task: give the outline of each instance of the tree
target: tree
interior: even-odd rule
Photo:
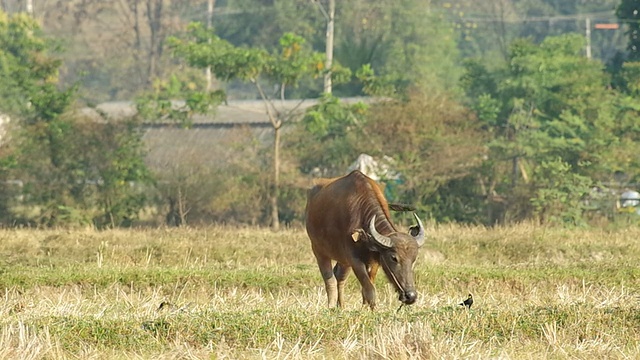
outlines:
[[[99,209],[92,218],[93,224],[99,228],[107,228],[131,226],[138,217],[141,209],[146,205],[148,188],[153,182],[151,175],[144,161],[144,151],[141,128],[137,122],[132,119],[121,119],[117,121],[107,118],[102,122],[97,122],[92,119],[77,125],[80,136],[76,141],[80,143],[78,147],[84,150],[79,157],[83,164],[84,180],[95,184],[95,191],[88,205],[95,206]]]
[[[24,195],[22,204],[26,209],[37,210],[34,221],[43,225],[61,225],[69,223],[89,223],[99,217],[94,212],[96,207],[101,208],[110,225],[122,225],[133,219],[143,205],[140,198],[129,187],[129,182],[136,181],[140,187],[147,180],[140,147],[140,135],[122,123],[115,124],[82,118],[73,108],[77,87],[61,88],[58,83],[60,60],[55,57],[56,44],[45,38],[36,22],[26,15],[16,15],[9,17],[0,11],[0,92],[5,98],[0,107],[0,111],[10,114],[14,131],[5,145],[8,149],[0,163],[6,166],[2,170],[5,179],[18,179],[23,185],[20,195]]]
[[[640,62],[627,62],[622,65],[620,75],[624,86],[620,87],[616,95],[611,102],[613,122],[612,132],[617,139],[616,146],[612,146],[607,149],[601,159],[608,159],[606,170],[611,174],[623,174],[624,181],[621,185],[640,183],[640,158],[636,155],[640,153],[640,125],[637,120],[640,115]]]
[[[65,135],[69,127],[62,115],[71,103],[75,88],[59,91],[56,86],[58,70],[61,61],[50,55],[55,51],[55,44],[45,39],[36,22],[22,13],[10,17],[0,11],[0,58],[0,92],[4,100],[0,106],[0,112],[9,114],[18,129],[12,138],[13,154],[16,166],[10,170],[11,175],[26,175],[16,177],[25,183],[24,190],[30,193],[33,200],[50,206],[60,200],[63,195],[59,192],[46,192],[50,185],[63,182],[67,165],[64,157]],[[36,184],[35,179],[42,183]]]
[[[238,80],[252,84],[258,93],[265,106],[265,110],[274,131],[272,180],[271,189],[271,224],[274,229],[279,229],[278,198],[280,178],[280,145],[283,125],[289,122],[295,117],[297,109],[289,110],[281,110],[276,103],[277,98],[284,101],[287,87],[294,87],[303,79],[320,75],[324,65],[324,58],[321,54],[311,51],[303,38],[290,33],[283,35],[280,40],[280,52],[271,53],[257,48],[237,47],[219,38],[199,24],[191,24],[189,28],[190,39],[172,38],[170,44],[175,54],[186,60],[189,65],[201,68],[209,67],[218,79],[225,81]],[[267,84],[277,86],[277,92],[272,93],[267,91]]]
[[[607,89],[608,79],[600,62],[587,59],[583,56],[584,39],[578,34],[546,38],[539,46],[528,40],[520,40],[511,44],[507,68],[490,71],[475,63],[470,63],[463,81],[472,106],[493,138],[489,143],[490,152],[481,179],[490,192],[508,200],[508,210],[515,219],[531,216],[536,211],[549,208],[540,203],[541,199],[558,199],[559,194],[551,196],[540,189],[558,192],[573,191],[568,196],[584,196],[589,189],[582,177],[574,177],[575,182],[567,183],[568,174],[589,178],[593,184],[607,180],[612,174],[611,170],[619,160],[604,155],[620,146],[620,139],[615,130],[616,126],[614,105],[619,95]],[[575,219],[575,216],[563,216],[554,205],[555,219]],[[563,210],[569,212],[572,205],[567,201]],[[534,197],[538,199],[535,209],[530,206]],[[563,187],[553,186],[563,181],[568,185]]]
[[[300,170],[304,174],[313,174],[317,176],[332,177],[343,175],[345,170],[354,160],[354,155],[363,150],[362,146],[363,140],[367,138],[366,123],[366,116],[368,112],[368,105],[361,102],[350,104],[345,103],[330,94],[324,94],[316,105],[309,108],[300,122],[296,124],[285,145],[295,156]]]
[[[397,186],[398,201],[414,204],[438,221],[466,221],[477,220],[478,214],[470,215],[466,205],[474,202],[474,197],[462,190],[471,188],[468,183],[457,188],[450,186],[455,182],[475,175],[487,152],[485,145],[486,135],[480,127],[480,123],[469,110],[453,99],[451,95],[428,95],[412,91],[404,101],[382,101],[372,105],[366,124],[367,136],[363,136],[359,145],[368,153],[381,158],[386,155],[394,159],[393,168],[402,176],[398,184],[389,183],[388,186]]]
[[[66,104],[63,98],[58,101],[51,99],[52,104],[58,104],[50,109],[29,107],[30,99],[40,94],[45,97],[55,90],[55,84],[58,79],[58,69],[61,64],[60,60],[52,56],[57,50],[56,44],[49,40],[45,39],[36,21],[23,14],[9,16],[5,13],[0,11],[0,77],[0,95],[4,99],[0,104],[0,111],[12,115],[23,115],[32,114],[42,111],[47,112],[48,116],[52,116]],[[36,100],[39,106],[41,100]]]

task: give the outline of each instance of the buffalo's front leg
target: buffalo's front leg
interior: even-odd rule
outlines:
[[[373,283],[375,280],[379,266],[380,265],[376,262],[373,262],[369,264],[368,269],[368,275],[371,282]]]
[[[344,289],[346,282],[346,280],[350,272],[351,267],[338,263],[337,262],[333,270],[334,275],[337,281],[337,303],[339,307],[344,307]]]
[[[322,276],[325,283],[325,287],[328,299],[328,308],[336,307],[338,291],[337,290],[337,282],[333,272],[331,260],[330,258],[316,255],[317,263]]]
[[[353,270],[361,285],[362,289],[363,303],[369,305],[371,309],[375,309],[375,301],[376,295],[374,286],[370,279],[368,270],[366,264],[359,262],[353,266]]]

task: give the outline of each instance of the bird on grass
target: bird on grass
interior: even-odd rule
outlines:
[[[467,299],[466,299],[458,305],[463,306],[465,306],[470,309],[474,301],[473,298],[472,294],[469,293]]]
[[[157,311],[168,310],[174,308],[175,308],[175,306],[167,301],[163,301],[159,306],[157,309]]]

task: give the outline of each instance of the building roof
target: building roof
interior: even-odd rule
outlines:
[[[242,101],[230,101],[217,107],[215,114],[204,116],[200,115],[193,118],[190,128],[182,128],[174,123],[152,122],[145,123],[143,138],[147,152],[147,162],[152,170],[171,170],[182,165],[190,167],[218,167],[239,153],[250,152],[247,147],[271,143],[273,136],[273,128],[267,114],[264,102],[260,100],[244,100]],[[134,116],[136,111],[134,102],[109,102],[98,105],[96,109],[114,120]],[[296,100],[274,101],[276,108],[280,113],[290,112],[294,117],[303,115],[306,109],[318,103],[316,99]],[[368,98],[350,98],[341,100],[352,104],[361,101],[368,101]],[[95,109],[82,109],[86,115],[97,114]]]
[[[219,124],[223,123],[230,124],[265,123],[269,122],[265,106],[262,101],[232,101],[218,106],[211,114],[204,115],[196,114],[191,120],[192,124]],[[108,118],[117,120],[132,117],[137,113],[135,103],[128,101],[117,101],[102,103],[93,108],[85,108],[81,109],[82,113],[91,117],[99,118],[99,112],[105,114]],[[305,109],[318,102],[312,100],[300,102],[288,101],[276,104],[278,111],[291,111],[303,113]],[[144,126],[157,127],[174,127],[175,123],[158,121],[152,119],[148,119]],[[176,107],[182,106],[181,102],[175,102]]]
[[[192,120],[193,124],[216,124],[223,123],[228,124],[269,123],[265,103],[261,100],[231,100],[218,106],[213,114],[209,115],[195,115]],[[96,110],[103,112],[110,117],[116,119],[133,116],[136,112],[135,103],[128,101],[117,101],[113,102],[107,102],[97,105],[95,109],[90,108],[86,108],[81,111],[88,115],[96,114]],[[308,108],[318,103],[317,99],[298,99],[294,100],[274,100],[273,102],[277,111],[281,113],[288,112],[301,115]],[[365,97],[341,98],[344,103],[371,102],[370,98]],[[146,125],[161,126],[174,126],[171,124],[165,124],[151,121]],[[176,106],[181,106],[184,102],[176,101]]]

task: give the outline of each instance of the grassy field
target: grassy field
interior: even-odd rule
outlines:
[[[0,302],[0,358],[33,359],[206,359],[210,358],[325,359],[455,359],[462,358],[539,359],[640,358],[640,229],[614,230],[563,230],[523,225],[494,229],[476,227],[442,226],[428,228],[430,234],[415,266],[419,298],[415,305],[402,307],[382,274],[377,280],[378,306],[376,312],[363,307],[356,278],[350,276],[346,309],[326,309],[326,295],[303,229],[289,229],[275,233],[267,229],[216,227],[199,229],[89,230],[0,230],[0,281],[3,292]],[[455,305],[473,292],[476,304],[469,310]]]

